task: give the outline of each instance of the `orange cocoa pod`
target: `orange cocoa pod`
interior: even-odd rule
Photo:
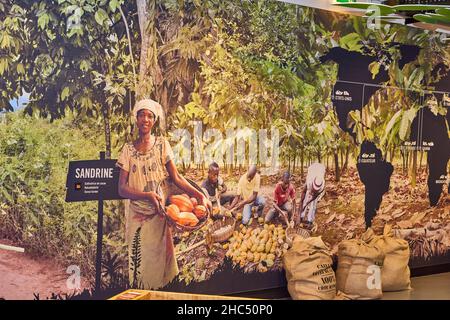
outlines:
[[[174,204],[172,204],[166,207],[166,211],[169,217],[173,220],[177,222],[178,222],[180,213],[180,209]]]
[[[179,214],[179,218],[178,223],[179,223],[186,226],[193,226],[197,225],[199,221],[197,217],[191,212],[182,212]]]
[[[205,217],[207,213],[206,208],[202,205],[197,205],[196,207],[195,205],[193,212],[198,219],[201,219]]]
[[[174,195],[170,197],[170,202],[171,204],[175,204],[180,210],[182,212],[192,212],[194,208],[190,199],[185,197],[181,195]]]

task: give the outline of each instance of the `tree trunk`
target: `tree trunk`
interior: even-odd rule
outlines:
[[[412,154],[412,162],[410,174],[410,179],[412,187],[415,188],[416,186],[416,182],[417,164],[417,150],[414,150]]]
[[[395,153],[395,145],[394,145],[391,150],[390,162],[393,164]]]
[[[410,151],[406,151],[405,154],[406,158],[405,173],[407,175],[409,167],[410,159]]]
[[[301,171],[300,173],[302,178],[303,178],[304,172],[304,152],[302,148],[301,153]]]
[[[293,166],[292,173],[294,173],[296,168],[297,153],[295,151],[294,153]]]
[[[422,167],[423,153],[425,152],[421,151],[420,154],[420,155],[419,169],[423,168]]]
[[[350,146],[347,146],[345,154],[345,161],[342,167],[341,173],[342,173],[347,170],[348,166],[348,165],[350,150],[351,149]]]
[[[290,171],[291,167],[291,157],[289,152],[288,154],[288,171]]]
[[[402,158],[402,171],[404,175],[405,172],[405,162],[406,164],[405,157],[405,152],[401,150],[400,149],[400,153]]]
[[[334,154],[334,158],[335,172],[335,181],[338,182],[339,182],[340,178],[339,165],[339,156],[337,150]]]
[[[157,0],[136,0],[138,17],[141,39],[141,46],[138,82],[136,90],[136,96],[137,100],[152,97],[163,107],[164,119],[160,119],[160,126],[163,133],[166,128],[165,117],[168,112],[168,94],[167,89],[162,87],[163,79],[162,72],[158,60],[158,43],[156,26],[155,24],[157,16]]]

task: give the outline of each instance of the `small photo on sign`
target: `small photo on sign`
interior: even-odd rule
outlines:
[[[77,191],[82,189],[81,183],[75,183],[75,190],[77,190]]]

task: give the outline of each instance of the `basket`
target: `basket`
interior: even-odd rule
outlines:
[[[232,235],[235,229],[236,221],[233,217],[225,217],[224,219],[215,221],[209,229],[206,234],[206,240],[207,244],[211,247],[213,243],[218,242],[223,242],[228,240]]]
[[[181,189],[174,184],[171,180],[167,179],[168,180],[164,180],[158,184],[157,189],[158,194],[164,195],[163,199],[165,199],[165,204],[163,205],[160,204],[160,212],[162,212],[166,219],[173,228],[180,232],[190,231],[189,232],[195,231],[203,227],[207,222],[211,214],[210,209],[206,207],[206,214],[203,218],[199,219],[199,223],[194,226],[188,226],[180,224],[170,218],[166,211],[165,207],[169,205],[170,196],[174,195],[178,195],[184,193]],[[192,186],[200,192],[205,195],[204,191],[193,181],[187,178],[185,178]]]
[[[286,229],[286,242],[291,248],[294,238],[297,236],[299,236],[303,238],[303,239],[308,238],[311,236],[311,232],[309,230],[301,228],[299,228],[291,227],[291,226]]]

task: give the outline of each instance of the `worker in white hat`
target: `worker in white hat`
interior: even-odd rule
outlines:
[[[171,282],[179,272],[175,255],[172,236],[168,222],[162,214],[161,209],[165,204],[166,197],[164,183],[167,177],[183,192],[197,199],[198,203],[202,204],[210,208],[211,204],[207,197],[188,182],[177,170],[172,149],[168,141],[161,135],[155,135],[155,127],[164,121],[164,114],[162,108],[157,102],[148,99],[137,102],[133,111],[133,116],[138,132],[138,139],[124,145],[116,164],[120,168],[119,185],[119,194],[124,198],[130,200],[126,222],[126,239],[129,250],[129,276],[131,288],[154,289],[160,288]],[[135,245],[136,239],[141,243],[138,249]],[[136,266],[136,259],[140,259],[140,265]]]
[[[312,163],[308,169],[306,180],[302,193],[301,198],[299,212],[300,210],[300,218],[302,223],[305,223],[308,228],[312,228],[313,223],[315,219],[315,215],[317,207],[317,204],[323,196],[325,188],[325,166],[320,163]]]

